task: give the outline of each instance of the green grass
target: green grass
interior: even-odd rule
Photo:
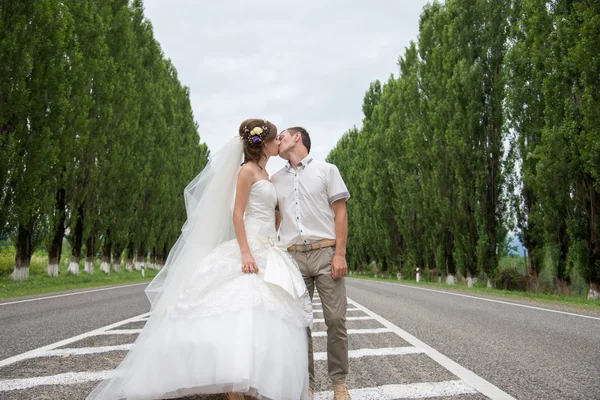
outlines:
[[[418,283],[414,280],[404,279],[399,281],[395,278],[375,278],[374,276],[362,275],[351,275],[352,278],[413,285],[423,287],[428,287],[474,294],[490,295],[500,297],[507,299],[520,299],[571,305],[583,306],[595,309],[600,309],[600,301],[594,300],[589,300],[585,297],[571,296],[562,296],[550,294],[513,291],[494,289],[490,289],[486,287],[478,286],[470,288],[466,285],[459,283],[453,286],[442,283],[432,282],[420,282]]]
[[[90,275],[83,271],[83,259],[80,265],[79,276],[75,276],[67,272],[69,254],[63,257],[59,266],[59,277],[49,277],[46,272],[47,264],[47,257],[42,253],[36,253],[32,258],[28,281],[11,281],[10,276],[14,267],[14,252],[4,248],[0,253],[0,299],[78,289],[130,283],[150,281],[159,271],[147,269],[143,278],[140,271],[127,272],[122,265],[121,273],[111,271],[109,275],[101,272],[99,268],[100,261],[96,260],[94,267],[94,274]]]

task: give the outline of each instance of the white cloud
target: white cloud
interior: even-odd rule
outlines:
[[[397,75],[397,60],[411,40],[417,40],[419,16],[426,1],[395,1],[373,0],[366,2],[307,0],[301,2],[225,0],[221,2],[197,0],[145,0],[145,14],[152,22],[156,38],[177,69],[182,83],[190,87],[192,106],[202,140],[214,151],[236,132],[240,122],[249,117],[269,118],[281,130],[289,126],[302,125],[311,133],[314,157],[323,160],[343,133],[354,125],[361,126],[363,96],[370,82],[379,79],[385,82],[392,73]],[[269,162],[268,171],[273,173],[284,164],[280,159]]]

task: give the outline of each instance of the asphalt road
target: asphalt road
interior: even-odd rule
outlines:
[[[425,290],[411,286],[347,279],[348,295],[350,299],[398,327],[508,394],[518,399],[600,399],[600,319],[508,304],[434,290]],[[143,284],[66,296],[45,298],[12,304],[0,303],[0,360],[4,359],[148,312],[149,304],[145,297]],[[65,385],[37,386],[27,390],[6,391],[2,386],[2,380],[17,380],[76,371],[99,371],[113,368],[119,360],[100,355],[72,356],[69,360],[51,357],[25,360],[0,368],[0,398],[20,399],[35,398],[83,398],[96,383],[92,382]],[[357,389],[395,384],[408,385],[429,382],[458,382],[455,375],[424,354],[394,355],[385,350],[381,355],[351,359],[350,387]],[[379,349],[406,349],[409,344],[394,333],[349,335],[351,350]],[[67,347],[108,346],[131,342],[136,337],[129,335],[106,335],[95,339],[82,340]],[[367,320],[348,320],[349,329],[380,329],[382,325],[360,310],[350,310],[347,315]],[[320,361],[316,368],[320,376],[318,390],[327,391],[326,361]],[[451,399],[486,399],[480,392],[451,396]],[[324,338],[316,338],[315,351],[325,351]],[[144,326],[141,320],[126,327],[137,328]],[[324,330],[325,326],[320,322],[315,325],[315,331]],[[320,318],[317,304],[314,318]],[[407,389],[402,385],[398,392]]]
[[[392,322],[450,358],[518,399],[600,399],[600,318],[593,319],[493,302],[408,286],[350,279],[348,283],[348,296]]]
[[[149,311],[150,305],[143,291],[147,283],[113,287],[108,290],[91,291],[87,293],[56,297],[52,295],[44,295],[27,298],[27,300],[38,299],[33,301],[19,302],[15,304],[6,304],[24,299],[5,300],[0,303],[0,360],[84,333]],[[71,293],[77,293],[82,291],[75,291]]]

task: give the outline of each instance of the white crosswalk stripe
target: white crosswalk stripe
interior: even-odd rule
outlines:
[[[362,335],[373,334],[388,333],[393,332],[391,329],[387,328],[375,328],[371,329],[347,329],[347,334],[350,335]],[[312,337],[326,337],[328,332],[324,331],[319,331],[317,332],[312,332]]]
[[[44,385],[67,385],[93,381],[98,381],[106,379],[110,376],[111,371],[96,371],[94,372],[71,372],[49,376],[43,376],[28,378],[0,380],[0,392],[26,389]]]
[[[450,397],[475,394],[483,394],[492,400],[513,399],[488,382],[446,358],[417,339],[408,334],[395,325],[348,298],[347,321],[368,321],[369,328],[348,329],[347,334],[353,338],[348,356],[356,362],[368,366],[385,359],[389,369],[394,367],[396,362],[410,369],[410,363],[427,358],[438,364],[440,369],[449,371],[450,375],[437,372],[439,381],[435,379],[436,374],[424,373],[430,382],[418,382],[403,384],[386,384],[376,370],[370,371],[369,387],[360,387],[360,382],[354,378],[355,386],[350,389],[353,400],[381,399]],[[10,359],[0,361],[0,367],[27,360],[38,359],[40,363],[53,357],[62,358],[79,356],[70,363],[76,363],[93,356],[116,358],[122,355],[102,355],[111,352],[126,352],[133,348],[134,343],[122,343],[122,336],[139,334],[142,330],[138,327],[126,329],[129,323],[147,322],[150,314],[144,314],[71,339],[28,352]],[[18,390],[31,390],[37,387],[50,385],[57,386],[99,381],[108,378],[112,372],[107,370],[93,371],[75,371],[51,375],[51,372],[39,367],[40,375],[47,374],[49,376],[33,376],[26,378],[18,377],[0,380],[0,393]],[[326,331],[313,331],[312,335],[321,350],[325,350]],[[314,360],[321,363],[321,370],[326,371],[327,352],[315,350]],[[92,338],[89,343],[98,343],[98,346],[78,347],[66,347],[68,344]],[[329,391],[319,391],[314,398],[324,400],[333,398],[333,393]],[[312,306],[322,306],[320,300],[316,295]],[[322,316],[323,309],[313,309],[315,315]],[[315,318],[314,323],[323,323],[325,318]],[[94,337],[105,337],[101,340],[93,340]],[[55,365],[56,361],[48,361],[51,365]],[[356,372],[356,376],[361,377],[361,373]],[[451,376],[458,377],[455,381]],[[379,379],[380,386],[376,386]]]
[[[423,350],[411,346],[409,347],[387,348],[382,348],[350,350],[348,353],[349,358],[375,357],[376,356],[388,356],[397,355],[416,354],[423,353]],[[327,352],[317,352],[313,355],[315,360],[327,360]]]
[[[112,330],[109,330],[101,333],[101,335],[120,335],[137,334],[141,333],[142,329],[116,329]]]
[[[313,309],[313,313],[323,313],[323,310],[321,309]],[[351,308],[348,308],[347,311],[353,311],[351,312],[357,311],[361,311],[357,308],[353,308],[355,307]]]
[[[428,398],[437,397],[453,396],[478,393],[478,392],[462,381],[433,382],[397,385],[386,385],[372,388],[350,389],[350,394],[353,400],[371,400],[376,399],[380,400]],[[315,400],[326,400],[333,399],[333,392],[320,392],[315,394]]]
[[[363,320],[374,320],[374,318],[369,316],[360,316],[356,317],[346,317],[347,322],[348,321]],[[312,321],[316,323],[319,322],[325,322],[325,320],[323,319],[315,319]]]
[[[115,351],[128,351],[133,348],[133,342],[128,344],[109,346],[88,347],[80,348],[65,348],[61,349],[49,350],[44,353],[40,355],[28,358],[43,357],[61,357],[78,355],[82,355],[103,353]]]

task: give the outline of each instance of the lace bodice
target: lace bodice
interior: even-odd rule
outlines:
[[[254,183],[251,188],[244,216],[245,227],[247,236],[259,236],[270,237],[274,236],[276,232],[275,227],[275,207],[277,203],[277,194],[274,186],[269,180],[261,180]]]

